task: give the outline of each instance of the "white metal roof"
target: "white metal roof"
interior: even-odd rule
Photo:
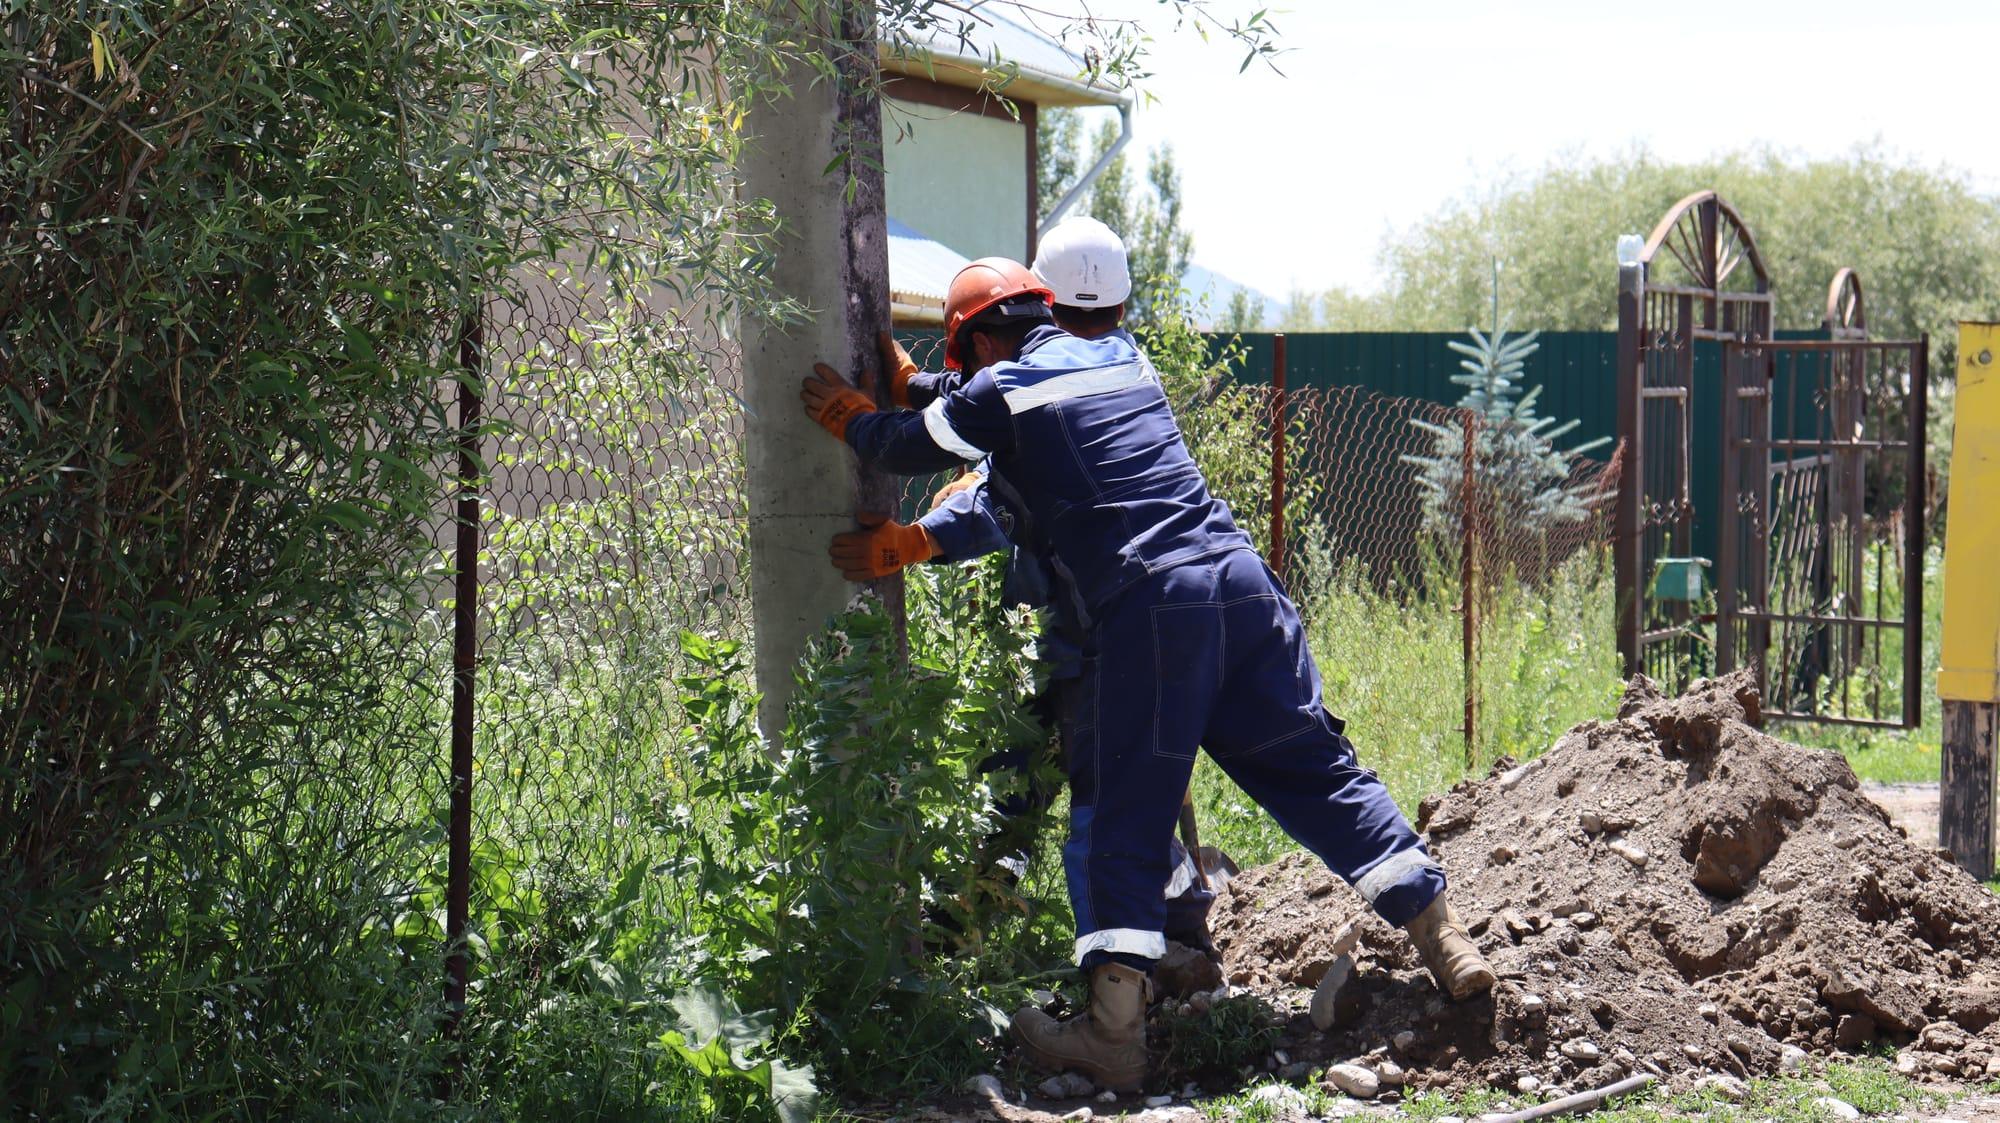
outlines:
[[[886,72],[931,78],[944,84],[977,89],[990,81],[1002,95],[1040,105],[1063,106],[1117,105],[1127,100],[1130,93],[1101,77],[1091,81],[1085,61],[1049,35],[1023,20],[1020,13],[982,0],[968,5],[968,13],[940,6],[930,26],[904,28],[901,42],[884,40],[878,48],[882,67]],[[1017,75],[1003,86],[1009,63],[1019,68]]]

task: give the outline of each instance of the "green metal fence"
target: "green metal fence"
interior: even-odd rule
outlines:
[[[1465,389],[1451,381],[1462,359],[1446,343],[1466,339],[1463,332],[1287,332],[1287,380],[1290,387],[1358,387],[1381,394],[1455,405]],[[1545,331],[1537,338],[1542,346],[1525,360],[1524,385],[1544,388],[1536,406],[1540,415],[1580,422],[1561,442],[1567,448],[1601,437],[1617,439],[1616,385],[1613,377],[1617,332]],[[1694,350],[1694,399],[1689,410],[1696,421],[1689,434],[1689,487],[1694,509],[1692,550],[1697,556],[1714,558],[1719,547],[1718,497],[1722,451],[1719,407],[1722,382],[1720,343],[1698,342]],[[1274,333],[1247,333],[1239,337],[1211,334],[1211,345],[1218,349],[1237,337],[1245,354],[1236,376],[1252,385],[1270,383]],[[1823,330],[1777,331],[1779,340],[1827,339]]]
[[[1447,341],[1466,339],[1463,332],[1339,332],[1335,333],[1288,333],[1288,382],[1291,387],[1352,386],[1387,395],[1415,398],[1452,406],[1457,403],[1464,389],[1449,380],[1460,371],[1461,356],[1447,347]],[[1543,332],[1539,337],[1540,349],[1528,358],[1525,374],[1528,384],[1545,386],[1537,407],[1543,415],[1582,422],[1570,436],[1579,443],[1601,436],[1616,438],[1615,389],[1610,379],[1616,344],[1616,332]],[[1269,382],[1273,333],[1257,333],[1240,336],[1246,355],[1238,376],[1251,383]],[[1219,348],[1230,337],[1217,335],[1210,337]]]

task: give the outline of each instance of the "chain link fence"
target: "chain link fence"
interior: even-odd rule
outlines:
[[[1492,433],[1474,412],[1422,400],[1384,395],[1353,387],[1313,387],[1269,392],[1271,405],[1286,410],[1285,478],[1274,486],[1273,504],[1282,504],[1288,552],[1317,552],[1359,568],[1381,589],[1417,589],[1437,580],[1439,567],[1449,570],[1469,560],[1488,582],[1510,579],[1539,584],[1578,551],[1604,543],[1619,465],[1576,457],[1561,475],[1521,481],[1517,469],[1493,449]],[[1558,494],[1571,501],[1556,504],[1548,498]]]
[[[1315,387],[1290,391],[1275,387],[1266,390],[1275,461],[1267,532],[1288,588],[1299,602],[1323,668],[1368,657],[1352,654],[1338,629],[1364,605],[1377,615],[1407,608],[1413,621],[1441,610],[1456,613],[1455,630],[1411,628],[1394,647],[1397,673],[1408,681],[1456,684],[1462,711],[1460,729],[1465,767],[1472,767],[1491,738],[1482,727],[1482,701],[1508,668],[1485,665],[1483,633],[1495,619],[1501,595],[1538,597],[1571,562],[1601,560],[1621,465],[1575,457],[1559,474],[1524,472],[1508,459],[1505,443],[1472,411],[1350,387]]]
[[[900,483],[900,500],[897,518],[901,521],[912,521],[930,510],[932,498],[940,488],[961,474],[964,469],[954,469],[923,476],[901,478]],[[940,331],[920,331],[898,332],[897,340],[921,371],[944,371],[944,338]]]
[[[639,318],[612,315],[571,285],[532,285],[517,300],[493,303],[467,357],[468,386],[454,389],[463,409],[470,390],[478,533],[451,546],[460,582],[445,602],[459,640],[459,698],[453,714],[455,800],[449,830],[455,849],[447,890],[448,943],[498,957],[492,970],[520,992],[499,997],[499,1009],[519,1009],[536,991],[535,961],[590,926],[571,905],[600,898],[602,883],[635,868],[664,870],[693,853],[701,830],[695,776],[680,759],[683,629],[748,642],[747,534],[738,353],[732,344],[675,311]],[[468,971],[454,960],[449,994],[462,997]],[[524,946],[494,947],[503,926]]]

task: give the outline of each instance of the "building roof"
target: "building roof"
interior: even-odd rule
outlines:
[[[898,322],[942,323],[942,306],[951,281],[970,259],[892,217],[887,222],[892,317]]]
[[[1129,92],[1101,77],[1091,80],[1086,63],[1057,40],[992,4],[977,3],[966,16],[948,12],[935,17],[930,26],[903,28],[901,41],[884,41],[878,51],[884,72],[927,78],[949,85],[978,89],[989,85],[1004,96],[1046,106],[1114,106],[1129,99]],[[1008,64],[1018,67],[1018,73],[1008,82]]]

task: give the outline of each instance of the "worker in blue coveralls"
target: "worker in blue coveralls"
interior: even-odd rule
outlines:
[[[1327,713],[1296,610],[1187,453],[1155,371],[1124,332],[1082,340],[1053,324],[1052,291],[1019,262],[991,257],[970,263],[954,278],[945,302],[946,367],[975,372],[921,410],[884,411],[824,363],[802,384],[801,401],[821,427],[885,470],[914,476],[986,459],[1012,485],[1084,630],[1084,666],[1068,763],[1072,815],[1063,859],[1078,934],[1074,954],[1090,983],[1085,1011],[1061,1022],[1032,1007],[1016,1014],[1012,1029],[1033,1062],[1049,1070],[1076,1069],[1113,1090],[1135,1090],[1146,1076],[1145,1018],[1152,968],[1165,951],[1163,924],[1172,830],[1198,747],[1390,923],[1403,927],[1441,988],[1456,1000],[1490,989],[1495,977],[1445,899],[1445,878],[1375,775],[1360,767],[1338,719]],[[897,535],[896,558],[934,557],[937,545],[920,525]]]
[[[1002,550],[1010,552],[1001,592],[1006,601],[1045,610],[1036,653],[1046,683],[1029,707],[1041,726],[1065,746],[1074,723],[1074,697],[1082,675],[1084,630],[1068,598],[1056,595],[1054,571],[1019,498],[987,459],[938,491],[930,510],[916,522],[936,545],[935,562],[960,562]],[[1131,285],[1125,245],[1115,233],[1095,218],[1079,217],[1060,222],[1041,239],[1032,272],[1055,292],[1054,323],[1079,338],[1092,339],[1119,331]],[[1054,792],[1034,777],[1036,744],[1022,744],[994,754],[980,765],[985,772],[1010,771],[1021,777],[1020,789],[997,807],[1007,824],[994,838],[1002,852],[997,863],[1011,881],[1025,868],[1025,839],[1018,828],[1053,799]],[[1220,964],[1206,922],[1215,895],[1188,850],[1172,839],[1164,934],[1169,941],[1203,952],[1213,963]],[[862,530],[835,535],[830,552],[834,564],[852,581],[880,579],[911,563],[909,551],[895,549],[896,539],[907,535],[908,527],[883,528],[887,517],[868,516]],[[964,371],[923,372],[887,332],[879,337],[884,369],[890,372],[895,405],[920,410],[971,376]],[[1219,968],[1183,960],[1180,970],[1155,978],[1176,996],[1220,982]]]

